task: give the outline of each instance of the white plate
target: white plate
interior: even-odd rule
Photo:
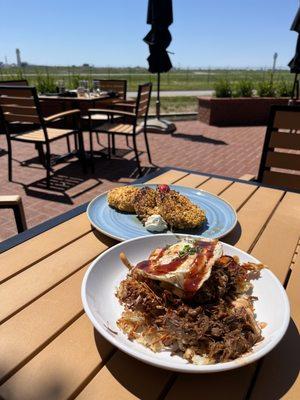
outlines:
[[[264,340],[255,345],[252,351],[233,361],[208,365],[192,365],[179,356],[171,356],[169,350],[155,353],[140,344],[128,340],[125,334],[117,327],[116,322],[121,315],[123,309],[115,296],[116,289],[121,281],[126,277],[128,271],[119,258],[119,253],[123,250],[133,264],[148,258],[151,251],[157,247],[175,243],[177,239],[175,235],[169,234],[163,234],[136,238],[120,243],[101,254],[90,266],[83,279],[81,292],[84,309],[98,332],[119,349],[140,360],[155,366],[176,371],[196,373],[208,373],[228,370],[243,366],[257,360],[265,355],[275,347],[281,339],[286,331],[290,318],[289,302],[285,291],[279,281],[271,271],[265,268],[261,271],[261,277],[253,281],[253,296],[259,297],[255,304],[256,319],[267,324],[263,331]],[[244,252],[230,245],[223,243],[224,254],[237,255],[242,262],[259,262],[258,260]],[[186,235],[176,235],[179,236],[186,237]]]

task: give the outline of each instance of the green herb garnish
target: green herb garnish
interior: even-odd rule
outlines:
[[[196,253],[196,249],[195,248],[190,246],[191,245],[185,245],[182,250],[180,250],[178,254],[180,258],[185,257],[187,255],[192,255]]]

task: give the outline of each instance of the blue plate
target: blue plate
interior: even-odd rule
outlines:
[[[186,196],[195,204],[205,211],[206,217],[206,222],[199,228],[188,230],[173,231],[173,233],[185,233],[191,235],[201,236],[207,238],[219,238],[224,236],[230,232],[235,226],[237,222],[236,212],[229,203],[214,195],[203,190],[171,185],[170,188]],[[130,214],[117,211],[109,206],[107,200],[107,193],[104,193],[91,201],[87,209],[87,215],[92,225],[98,230],[108,236],[121,241],[141,236],[145,236],[153,234],[145,229],[143,225],[135,214]],[[139,187],[147,186],[155,189],[157,185],[133,185]],[[169,231],[164,233],[171,233]]]

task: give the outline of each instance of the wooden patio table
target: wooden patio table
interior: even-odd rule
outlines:
[[[83,310],[80,294],[80,288],[83,276],[92,260],[116,242],[95,231],[89,223],[85,213],[86,204],[74,210],[2,243],[0,258],[0,321],[0,375],[1,382],[0,397],[4,399],[40,400],[57,399],[119,399],[164,399],[168,400],[191,399],[300,399],[299,354],[300,298],[300,255],[299,248],[300,216],[300,194],[262,186],[252,183],[175,169],[163,169],[154,175],[143,178],[144,182],[173,184],[204,189],[219,196],[232,204],[237,211],[238,224],[232,233],[226,236],[223,240],[248,252],[269,266],[286,288],[290,300],[292,317],[287,333],[279,345],[261,361],[235,370],[212,374],[179,374],[147,365],[123,353],[109,343],[96,332]]]
[[[87,115],[87,110],[90,109],[100,108],[111,109],[115,103],[122,101],[117,97],[110,97],[107,93],[103,93],[98,97],[91,96],[89,97],[78,97],[58,96],[40,95],[39,98],[42,112],[45,117],[56,114],[62,112],[74,109],[80,109],[82,117]],[[74,126],[74,122],[72,118],[68,118],[63,120],[54,122],[54,125],[61,128],[71,128]],[[88,119],[82,119],[82,130],[89,130],[89,123]]]
[[[94,96],[86,97],[78,97],[58,96],[40,95],[39,97],[42,110],[43,114],[46,116],[71,109],[80,109],[84,115],[89,108],[103,108],[108,107],[115,103],[121,101],[116,97],[112,98],[107,94],[102,94],[98,97],[92,97]]]

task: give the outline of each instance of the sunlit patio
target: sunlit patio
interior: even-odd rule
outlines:
[[[36,152],[32,146],[17,143],[14,147],[13,160],[13,182],[7,182],[7,165],[6,142],[4,136],[0,136],[1,155],[0,160],[0,194],[12,193],[22,195],[28,227],[32,227],[91,199],[97,195],[115,186],[133,181],[137,174],[133,151],[128,150],[124,138],[118,138],[116,145],[117,149],[116,156],[109,160],[96,157],[95,174],[89,168],[87,174],[83,174],[80,164],[76,158],[67,159],[55,166],[56,175],[52,179],[52,188],[47,191],[44,170],[39,163]],[[234,177],[238,177],[247,173],[257,175],[265,127],[229,127],[223,128],[213,127],[196,121],[176,121],[177,131],[173,135],[163,134],[149,134],[153,165],[148,162],[142,137],[138,146],[142,150],[141,159],[141,164],[146,173],[153,171],[160,167],[171,166],[191,169],[196,171]],[[0,216],[1,226],[0,239],[3,240],[17,233],[12,211],[8,210],[2,210]],[[55,153],[60,154],[67,150],[65,141],[61,138],[53,148]],[[95,151],[99,151],[103,148],[96,144]],[[106,145],[105,139],[100,136],[101,142]]]
[[[1,3],[0,102],[0,400],[176,400],[204,398],[208,400],[300,400],[299,358],[300,288],[300,10],[298,2],[248,1],[204,2],[193,0],[160,0],[61,2],[27,0]]]

